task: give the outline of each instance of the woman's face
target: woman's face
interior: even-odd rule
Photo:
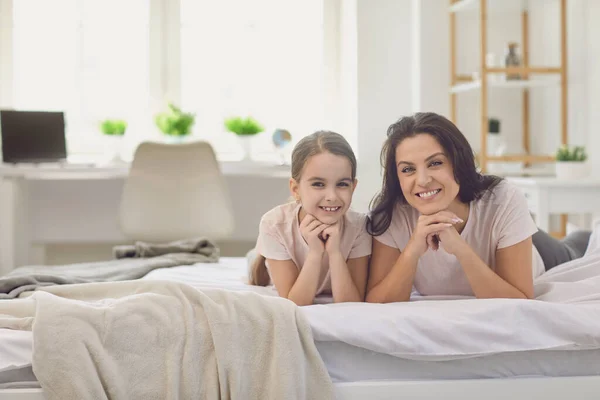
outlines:
[[[453,202],[458,201],[459,186],[454,177],[453,167],[444,149],[436,139],[430,134],[423,133],[404,139],[395,149],[397,174],[402,192],[408,203],[422,214],[429,215],[448,209]]]

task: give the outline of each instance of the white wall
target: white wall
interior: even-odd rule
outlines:
[[[359,0],[356,2],[357,10],[357,114],[359,157],[358,187],[354,198],[354,208],[360,211],[367,211],[368,204],[381,185],[381,178],[379,156],[382,144],[385,139],[388,126],[402,116],[412,113],[411,75],[412,29],[411,0],[377,0],[376,5],[372,1]]]
[[[12,63],[3,62],[3,59],[12,59],[12,39],[11,35],[12,17],[12,2],[5,0],[0,0],[0,82],[4,82],[11,81],[12,73]],[[0,85],[0,107],[6,107],[11,104],[12,94],[12,88],[8,85]]]
[[[590,156],[590,161],[595,174],[600,174],[600,133],[597,131],[600,123],[600,26],[598,22],[600,19],[600,1],[594,0],[587,0],[587,6],[585,14],[587,17],[585,21],[587,30],[587,44],[588,48],[587,65],[587,75],[586,84],[588,88],[588,92],[587,107],[583,107],[578,111],[587,116],[588,138],[587,138]]]

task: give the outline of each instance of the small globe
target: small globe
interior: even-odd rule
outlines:
[[[278,149],[282,149],[291,143],[292,140],[292,136],[289,131],[288,131],[284,129],[276,129],[273,134],[272,138],[274,146]]]

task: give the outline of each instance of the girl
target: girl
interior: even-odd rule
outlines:
[[[419,113],[411,117],[405,117],[390,126],[381,156],[385,171],[381,191],[372,201],[372,214],[368,229],[375,237],[366,300],[370,302],[392,302],[409,300],[413,286],[422,295],[462,295],[483,298],[533,298],[533,278],[544,272],[544,264],[532,241],[532,235],[536,235],[540,243],[553,240],[538,230],[530,215],[525,197],[517,188],[497,176],[484,176],[477,172],[472,150],[467,140],[454,124],[445,118],[433,113]]]
[[[366,231],[366,216],[349,209],[356,183],[356,159],[348,142],[339,134],[327,131],[320,131],[302,139],[295,147],[292,154],[290,189],[295,201],[275,208],[265,214],[261,219],[257,244],[258,255],[251,267],[250,284],[265,286],[271,279],[280,296],[290,299],[298,305],[311,305],[316,295],[332,293],[334,302],[359,302],[364,300],[369,256],[371,252],[371,237]]]

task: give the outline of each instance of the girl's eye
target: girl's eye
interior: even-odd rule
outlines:
[[[337,185],[340,187],[347,187],[350,185],[346,182],[341,182]]]
[[[321,182],[315,182],[311,185],[314,187],[322,187],[325,185]]]

